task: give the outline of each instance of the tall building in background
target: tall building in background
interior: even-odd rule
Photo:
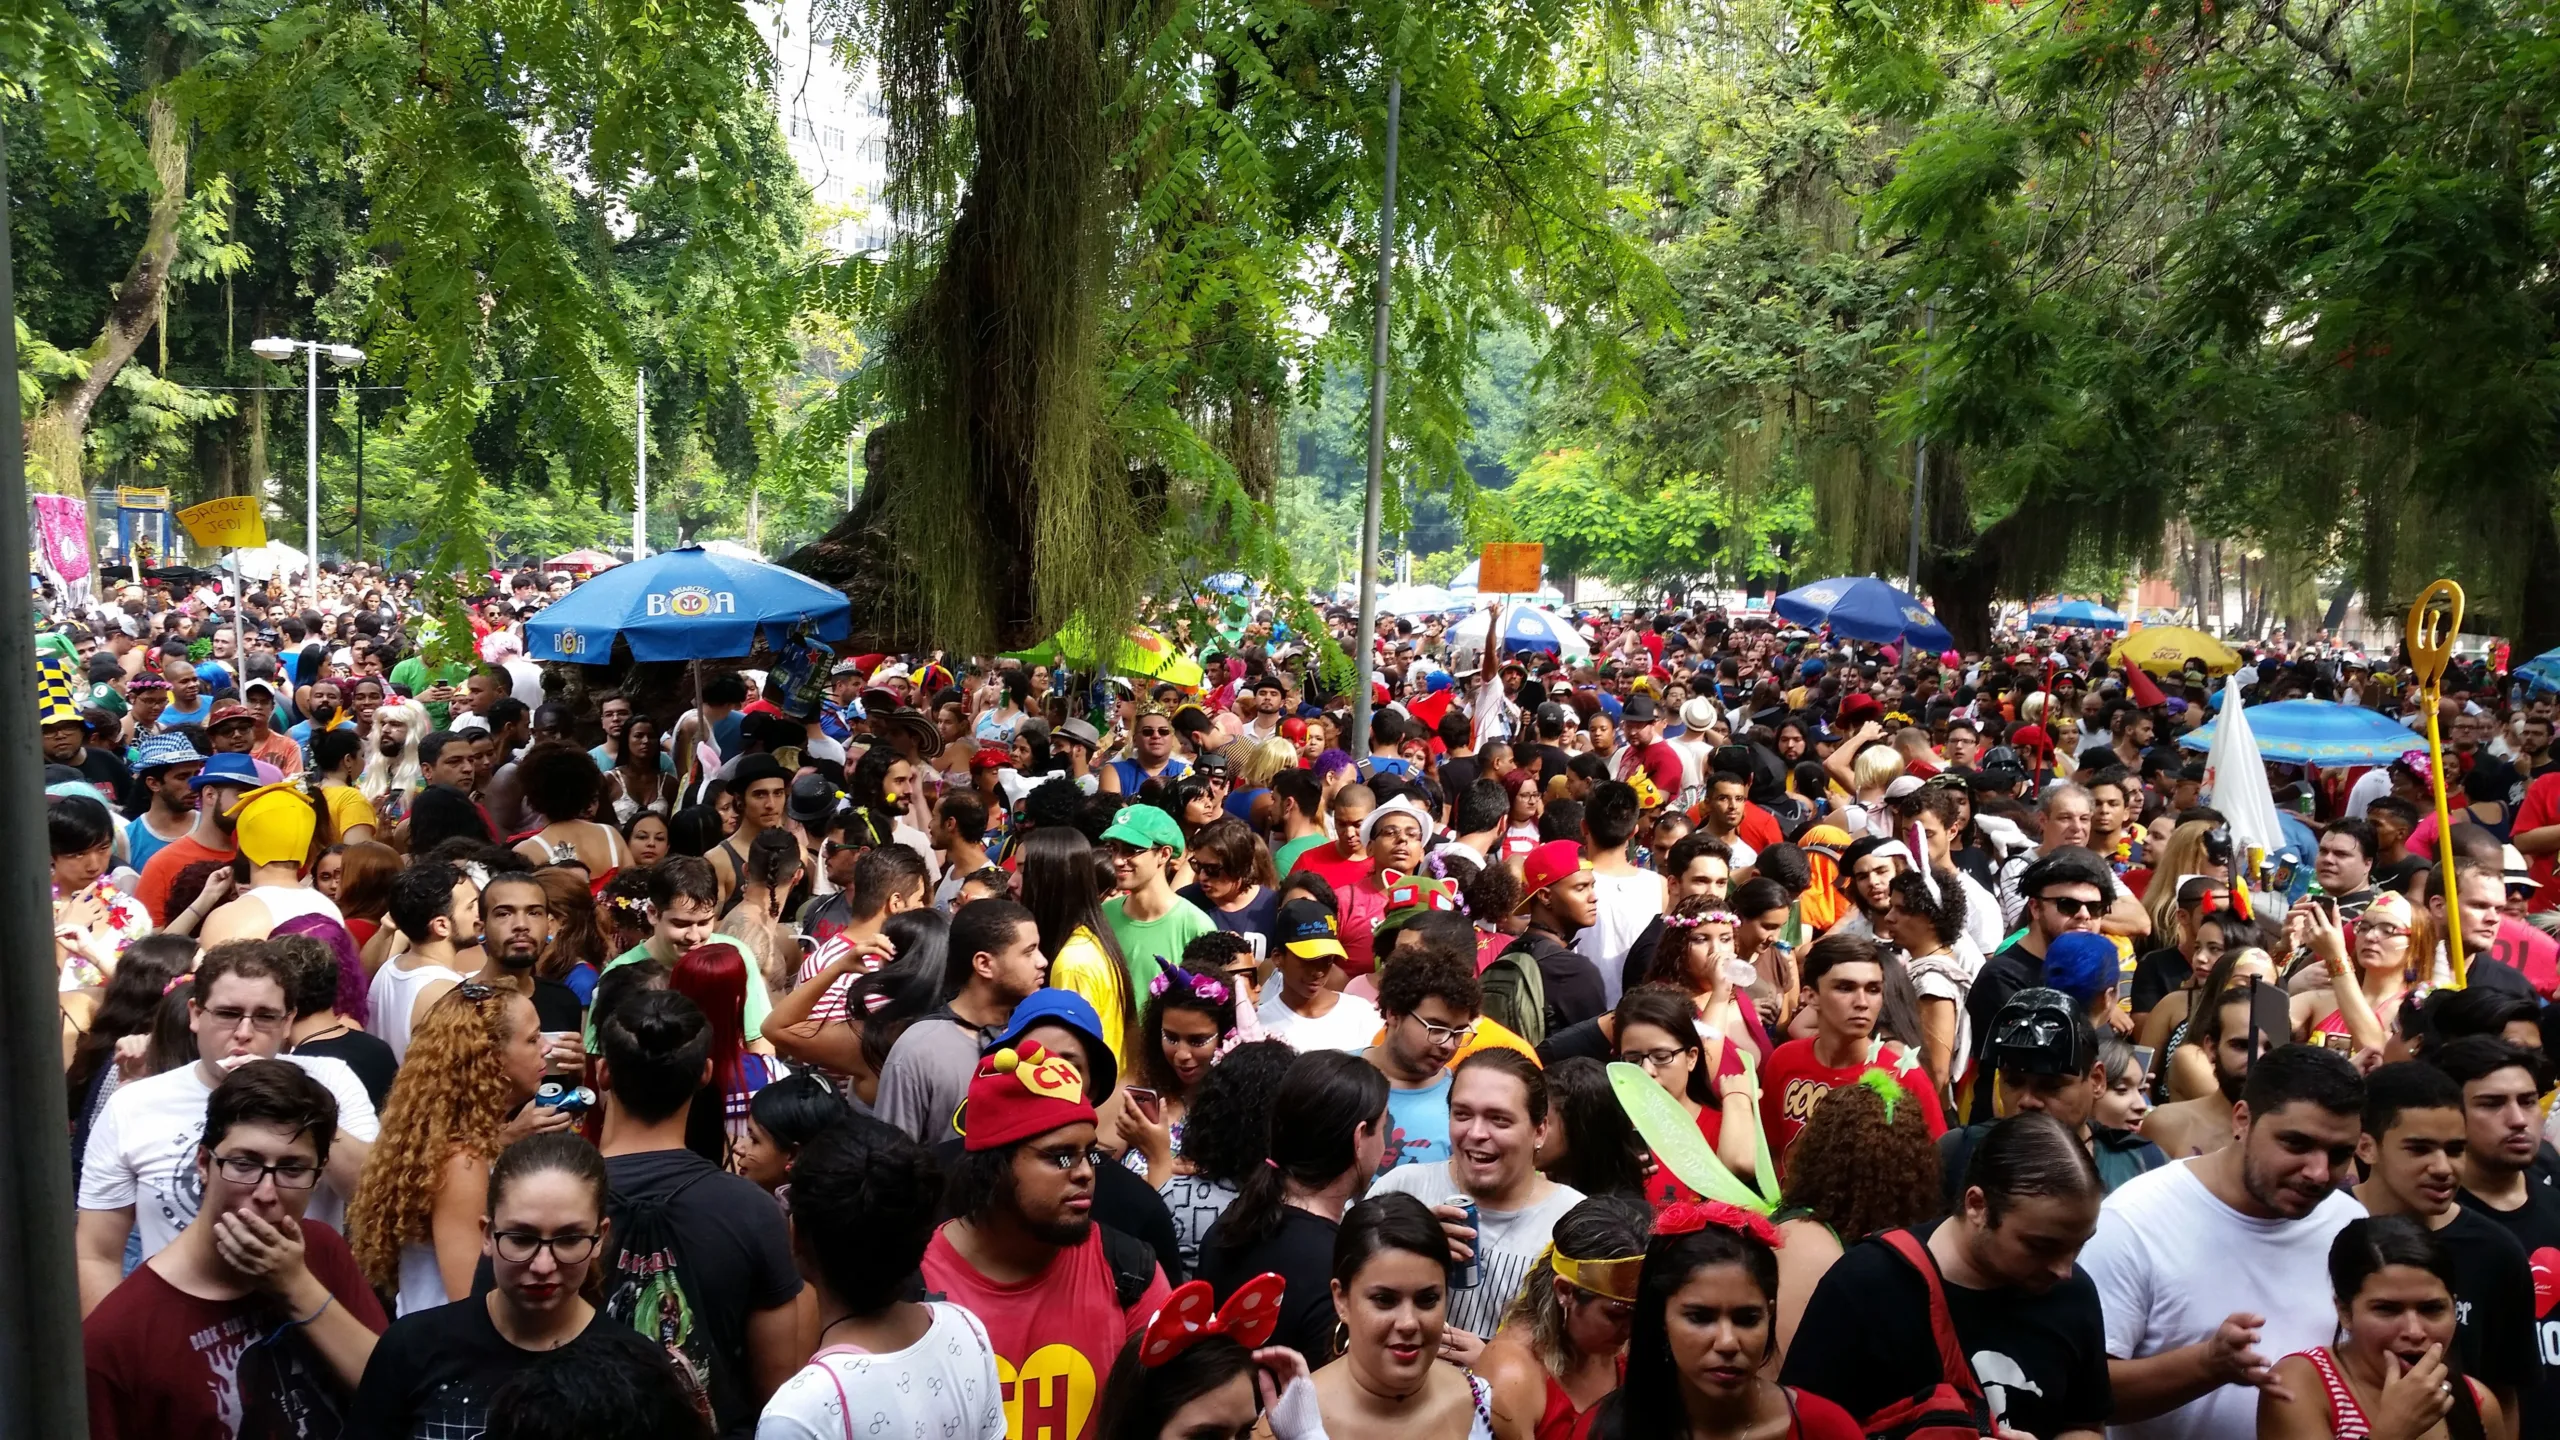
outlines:
[[[885,155],[887,123],[875,75],[867,67],[859,74],[845,70],[812,24],[810,0],[780,0],[765,20],[765,32],[777,60],[777,106],[787,146],[817,205],[833,216],[821,239],[832,252],[846,254],[885,248],[891,232],[881,195],[886,179]]]

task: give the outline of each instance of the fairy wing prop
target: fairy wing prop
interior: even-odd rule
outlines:
[[[1780,1203],[1776,1172],[1764,1132],[1755,1123],[1756,1161],[1755,1184],[1739,1178],[1722,1163],[1685,1108],[1638,1066],[1616,1061],[1606,1066],[1612,1090],[1636,1131],[1665,1168],[1694,1193],[1766,1215]]]

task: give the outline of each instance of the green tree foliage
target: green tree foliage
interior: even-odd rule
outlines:
[[[1939,0],[1797,10],[1839,93],[1915,126],[1869,218],[1910,256],[1912,285],[1939,298],[1925,398],[1907,375],[1894,401],[1915,423],[1958,444],[1973,482],[2018,498],[2012,559],[2091,544],[2129,548],[2158,535],[2167,513],[2265,550],[2283,574],[2348,565],[2384,613],[2432,573],[2451,571],[2471,589],[2480,626],[2515,635],[2526,653],[2560,640],[2560,535],[2554,532],[2552,478],[2560,452],[2553,237],[2560,227],[2550,130],[2560,107],[2560,27],[2545,0],[2493,5],[2463,0],[2293,0],[2235,8],[2208,0],[2059,0],[1980,7]]]

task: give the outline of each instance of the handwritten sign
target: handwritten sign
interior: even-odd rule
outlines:
[[[1539,543],[1493,543],[1482,546],[1479,565],[1478,591],[1482,594],[1536,594],[1542,587],[1543,545]]]
[[[254,548],[265,545],[267,538],[260,502],[255,497],[227,497],[201,503],[178,512],[177,518],[198,545],[217,548]]]

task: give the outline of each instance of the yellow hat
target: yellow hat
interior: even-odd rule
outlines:
[[[282,782],[249,789],[225,814],[234,824],[239,850],[254,866],[291,862],[299,866],[307,862],[318,825],[318,814],[309,796],[295,783]]]

